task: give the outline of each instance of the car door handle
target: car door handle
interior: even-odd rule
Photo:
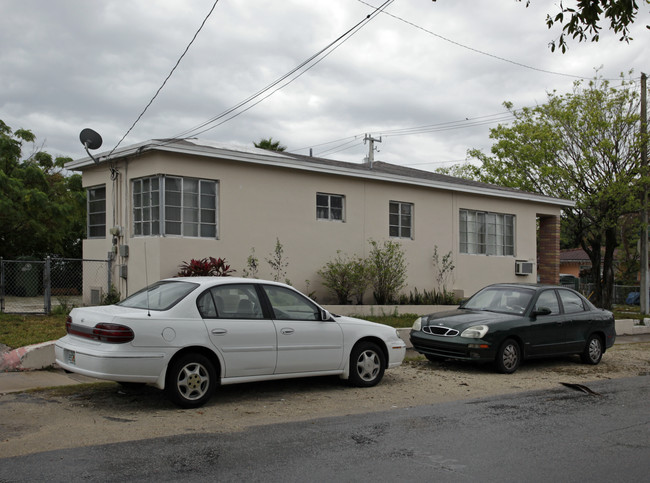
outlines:
[[[292,328],[282,328],[281,330],[281,334],[286,335],[290,335],[294,333],[296,331]]]
[[[225,335],[227,332],[227,330],[225,329],[212,329],[211,332],[212,335]]]

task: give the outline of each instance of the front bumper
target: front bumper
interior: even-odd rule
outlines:
[[[496,348],[489,342],[482,339],[475,339],[465,338],[458,336],[448,337],[432,335],[421,331],[411,331],[410,336],[410,340],[414,350],[423,355],[429,355],[441,358],[451,358],[460,360],[481,361],[493,361],[496,356]]]
[[[397,367],[402,364],[406,354],[406,344],[402,339],[398,339],[387,344],[388,350],[388,355],[387,368],[392,368]]]

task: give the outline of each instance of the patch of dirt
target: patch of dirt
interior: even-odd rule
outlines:
[[[650,375],[650,342],[616,345],[607,352],[598,366],[582,365],[577,357],[525,362],[515,374],[505,375],[495,373],[491,366],[449,361],[432,363],[422,357],[408,358],[401,367],[387,371],[382,382],[376,387],[363,389],[350,387],[335,377],[310,378],[227,386],[219,388],[210,402],[201,408],[190,410],[179,409],[168,401],[163,392],[151,387],[125,388],[116,383],[94,383],[21,393],[13,393],[0,396],[0,457],[9,457],[50,450],[126,441],[188,433],[232,432],[259,425],[380,411],[532,390],[563,387],[561,382],[588,385],[590,381]]]

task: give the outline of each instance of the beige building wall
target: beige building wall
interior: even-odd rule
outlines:
[[[515,260],[536,261],[536,217],[541,214],[559,216],[560,208],[554,205],[459,192],[306,170],[300,170],[236,161],[154,151],[115,163],[114,180],[105,164],[83,169],[84,187],[106,184],[107,238],[84,240],[84,258],[104,259],[113,246],[112,237],[108,232],[112,226],[123,227],[116,246],[128,245],[129,257],[121,257],[118,249],[115,255],[113,282],[124,297],[159,279],[176,275],[182,262],[206,257],[225,258],[240,276],[253,249],[260,262],[259,278],[272,278],[272,272],[266,259],[271,258],[278,238],[282,245],[287,263],[286,276],[298,290],[315,293],[322,304],[336,301],[322,286],[317,271],[334,258],[339,250],[344,254],[365,257],[370,247],[368,240],[373,239],[381,243],[388,238],[390,200],[414,204],[413,239],[394,239],[402,244],[408,261],[408,285],[403,291],[436,289],[432,256],[436,247],[441,257],[451,251],[455,268],[449,289],[458,289],[467,296],[488,283],[520,281],[535,282],[537,275],[515,276]],[[131,179],[162,174],[218,180],[218,240],[175,237],[133,237],[131,208]],[[516,257],[505,257],[459,254],[459,210],[464,208],[516,215]],[[316,220],[316,196],[317,192],[345,195],[345,222]],[[127,278],[119,277],[119,265],[127,266]],[[366,302],[373,302],[371,288],[366,294]]]

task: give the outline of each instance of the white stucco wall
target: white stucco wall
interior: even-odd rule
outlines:
[[[316,291],[318,300],[327,304],[336,300],[322,288],[317,271],[336,256],[337,250],[349,255],[367,256],[370,238],[382,242],[388,238],[389,201],[414,203],[414,239],[400,240],[406,253],[408,265],[408,283],[405,293],[416,288],[421,291],[435,289],[432,255],[436,246],[441,257],[451,251],[455,269],[450,289],[461,290],[467,296],[488,283],[514,281],[536,281],[536,274],[524,277],[514,275],[515,260],[536,261],[536,217],[540,214],[559,216],[560,206],[520,200],[490,197],[395,183],[180,154],[149,152],[142,156],[117,162],[118,177],[112,182],[106,165],[94,166],[83,170],[84,186],[89,187],[105,183],[107,198],[107,227],[120,226],[125,229],[118,242],[129,246],[129,258],[116,255],[113,281],[123,297],[158,279],[175,275],[181,262],[210,256],[225,258],[241,276],[252,247],[260,262],[259,278],[271,278],[272,274],[266,259],[271,258],[277,238],[282,243],[287,262],[286,277],[301,291]],[[133,237],[131,214],[131,179],[160,174],[218,180],[218,240],[175,237]],[[516,216],[516,257],[503,257],[459,254],[458,212],[463,208],[512,214]],[[316,192],[345,195],[345,222],[321,221],[316,219]],[[112,245],[109,233],[105,239],[84,240],[84,258],[105,258]],[[117,266],[128,265],[128,279],[119,279]],[[366,293],[367,302],[372,302],[372,290]]]

